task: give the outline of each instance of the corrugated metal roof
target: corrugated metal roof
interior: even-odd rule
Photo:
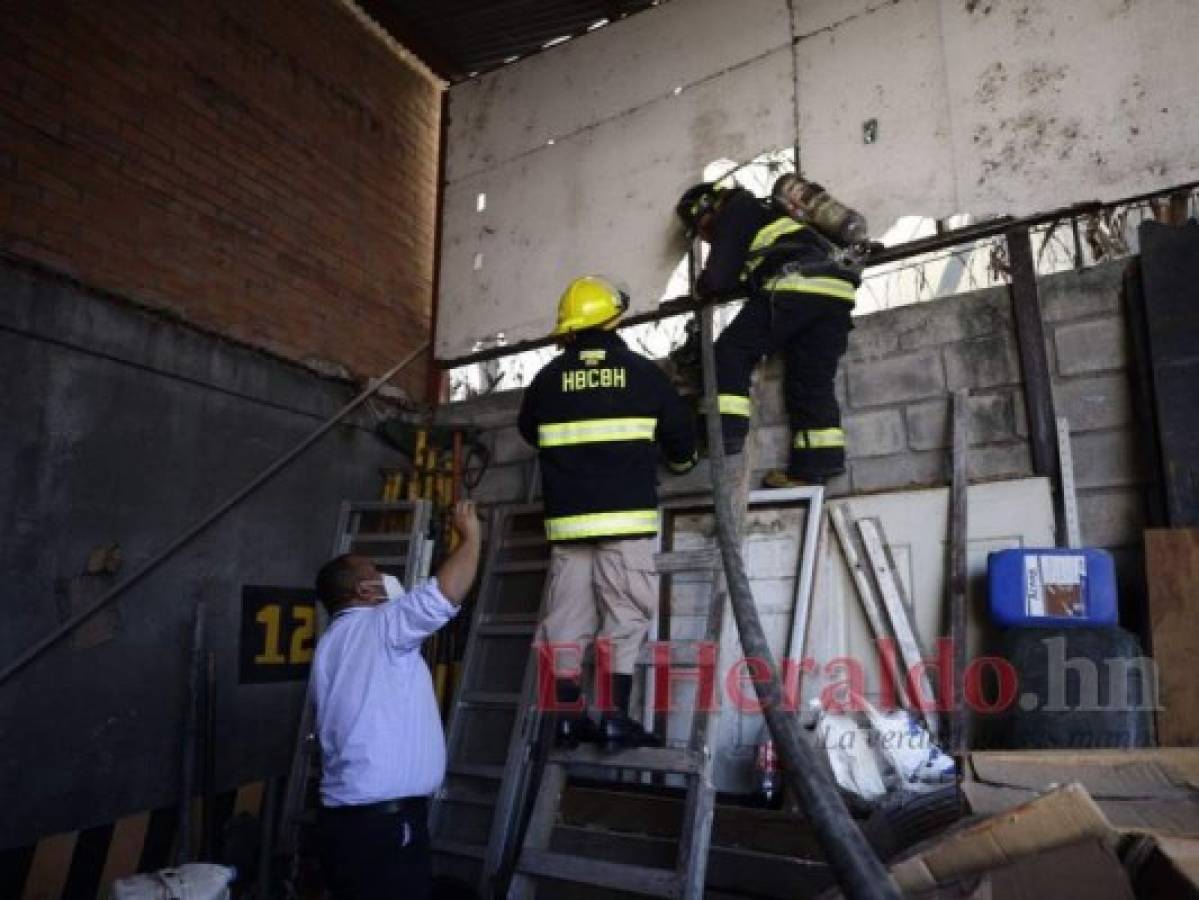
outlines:
[[[460,81],[541,50],[549,44],[581,35],[592,29],[656,5],[661,0],[435,0],[359,0],[359,5],[437,73],[450,81]]]

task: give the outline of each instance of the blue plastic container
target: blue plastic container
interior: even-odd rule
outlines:
[[[1098,549],[1050,549],[1011,549],[990,553],[988,559],[989,606],[993,622],[1004,627],[1055,627],[1115,625],[1118,621],[1118,604],[1114,562],[1109,552]]]

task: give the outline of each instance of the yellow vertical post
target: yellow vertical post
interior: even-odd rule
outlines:
[[[407,499],[412,500],[421,499],[422,480],[421,476],[426,453],[427,435],[425,429],[419,429],[417,435],[412,460],[412,472],[408,481]]]

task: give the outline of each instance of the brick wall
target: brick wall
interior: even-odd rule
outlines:
[[[865,493],[948,483],[949,478],[950,392],[962,387],[971,390],[970,475],[975,481],[1032,475],[1032,470],[1016,345],[1007,288],[997,288],[859,317],[836,382],[847,432],[849,472],[830,485],[831,494]],[[1143,489],[1145,473],[1132,423],[1124,318],[1120,298],[1122,262],[1042,278],[1040,285],[1057,412],[1070,420],[1082,533],[1086,544],[1116,549],[1131,580],[1135,582],[1144,516]],[[506,501],[520,497],[528,479],[522,464],[532,455],[512,426],[520,394],[512,392],[448,407],[445,416],[471,421],[492,431],[496,465],[481,487],[480,498]],[[764,469],[785,464],[789,434],[782,402],[781,366],[776,359],[763,368],[758,430],[758,466]],[[706,486],[708,475],[703,465],[687,477],[663,482],[667,491],[699,490]]]
[[[63,270],[86,283],[179,316],[198,326],[302,362],[340,364],[356,374],[375,374],[429,335],[440,103],[439,85],[339,0],[114,0],[104,3],[17,0],[0,20],[0,250]],[[421,392],[425,373],[416,366],[402,383],[411,392]]]

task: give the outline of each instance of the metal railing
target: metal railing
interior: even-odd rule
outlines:
[[[1021,218],[997,217],[885,248],[870,261],[859,294],[858,313],[865,314],[1011,283],[1005,233],[1012,229],[1029,229],[1039,277],[1072,269],[1076,270],[1138,253],[1137,229],[1143,221],[1199,216],[1199,181],[1110,203],[1089,202]],[[505,343],[501,338],[490,346],[477,345],[475,352],[438,363],[450,371],[452,400],[523,387],[554,353],[552,337]],[[665,299],[656,309],[626,317],[620,332],[632,348],[659,359],[683,342],[686,317],[700,307],[691,297]],[[721,309],[721,318],[727,321],[736,309]]]

